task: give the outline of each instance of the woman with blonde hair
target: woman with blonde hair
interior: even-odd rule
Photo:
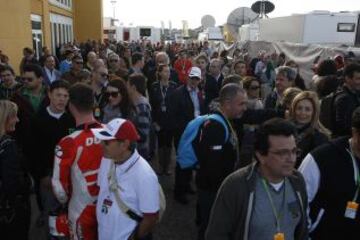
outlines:
[[[318,97],[316,93],[311,91],[304,91],[297,94],[293,100],[291,106],[289,110],[289,119],[296,125],[297,131],[297,136],[296,138],[297,146],[299,149],[299,153],[297,159],[296,167],[298,167],[305,156],[311,151],[315,148],[325,143],[329,140],[330,132],[321,124],[319,120],[320,108],[319,101]]]
[[[22,156],[16,145],[15,141],[8,134],[15,130],[15,126],[18,121],[16,104],[7,100],[0,100],[0,233],[1,239],[7,240],[14,239],[28,239],[28,232],[30,224],[30,215],[29,192],[31,183],[30,178],[26,176],[21,166],[23,162],[22,160]]]

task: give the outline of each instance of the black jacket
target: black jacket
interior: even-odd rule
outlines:
[[[356,187],[354,179],[354,170],[352,158],[347,150],[349,149],[349,141],[348,137],[342,137],[323,145],[311,152],[311,155],[315,161],[319,169],[320,175],[319,187],[313,200],[310,204],[310,214],[313,224],[319,215],[321,209],[323,209],[323,214],[319,223],[310,236],[314,239],[318,240],[339,239],[343,239],[352,240],[359,239],[360,233],[360,213],[358,209],[355,220],[349,219],[344,217],[346,206],[348,201],[352,201],[355,195]],[[356,158],[357,164],[360,167],[360,160]],[[359,204],[360,196],[355,201]]]
[[[350,91],[349,87],[343,86],[342,89],[341,93],[337,94],[335,100],[334,104],[335,116],[335,122],[333,132],[334,137],[347,136],[351,135],[351,120],[353,111],[359,106],[360,106],[360,95],[357,93]]]
[[[45,107],[39,111],[35,117],[33,126],[32,130],[33,140],[33,150],[36,154],[36,157],[33,158],[36,163],[37,167],[37,171],[36,178],[39,179],[46,176],[50,176],[50,173],[52,173],[54,157],[55,147],[62,138],[70,134],[75,128],[75,120],[70,114],[66,112],[58,119],[51,116]]]
[[[175,91],[177,87],[177,84],[171,81],[169,81],[165,96],[165,100],[163,97],[161,86],[159,81],[153,83],[150,89],[149,94],[149,100],[151,107],[152,119],[154,123],[156,122],[162,128],[167,129],[171,129],[171,126],[169,113],[168,109],[170,108],[170,98],[171,96]],[[165,107],[167,109],[162,109],[162,106],[164,100]]]
[[[223,79],[224,79],[223,75],[221,74],[218,80],[217,80],[212,76],[208,74],[206,76],[206,80],[204,89],[205,95],[205,105],[207,108],[211,101],[219,96],[219,92],[221,88]]]
[[[170,97],[171,98],[169,111],[170,115],[170,121],[172,124],[172,129],[175,130],[176,134],[181,135],[184,130],[186,126],[194,117],[194,107],[188,90],[186,85],[181,85],[183,86],[178,87]],[[205,113],[204,102],[203,98],[199,95],[200,113],[201,115]]]
[[[215,120],[208,120],[204,123],[197,136],[193,142],[193,146],[199,163],[199,168],[196,175],[196,182],[199,189],[216,192],[224,179],[235,170],[235,164],[238,158],[236,149],[238,144],[235,137],[232,134],[231,129],[225,117],[219,112],[214,113],[220,115],[226,123],[227,132],[229,137],[225,141],[226,134],[226,130],[222,124]]]
[[[14,141],[9,135],[5,135],[0,138],[0,204],[2,204],[4,200],[12,202],[18,195],[26,196],[29,194],[31,183],[30,179],[26,173],[23,167],[24,161],[24,157]]]
[[[297,156],[297,161],[295,167],[298,168],[305,157],[306,155],[317,147],[321,146],[323,144],[327,143],[329,140],[327,136],[318,130],[316,129],[310,128],[310,126],[306,126],[304,127],[299,129],[298,127],[297,132],[296,143],[300,152]]]

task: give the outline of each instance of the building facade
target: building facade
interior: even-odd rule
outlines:
[[[76,41],[81,42],[89,40],[101,40],[103,32],[102,22],[103,20],[102,0],[7,0],[0,0],[1,7],[0,10],[0,50],[10,58],[10,64],[17,70],[22,57],[22,49],[25,47],[33,48],[38,56],[41,54],[41,50],[43,46],[47,46],[55,53],[56,48],[64,43]]]

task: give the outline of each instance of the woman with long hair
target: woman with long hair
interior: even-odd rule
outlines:
[[[297,146],[299,149],[299,153],[297,159],[296,167],[298,167],[305,156],[311,151],[315,148],[325,143],[329,140],[330,132],[320,123],[319,118],[320,110],[320,106],[318,97],[316,93],[311,91],[303,91],[296,95],[292,102],[289,113],[289,117],[292,122],[296,125],[297,131],[297,136],[296,138]]]
[[[115,118],[122,118],[131,120],[134,116],[134,112],[133,105],[130,98],[126,85],[122,79],[118,78],[109,82],[105,92],[105,96],[107,97],[107,103],[103,110],[103,115],[102,122],[107,123]]]
[[[28,235],[30,223],[30,208],[29,195],[31,183],[30,178],[25,175],[25,171],[22,167],[23,162],[23,157],[18,148],[14,140],[9,134],[15,131],[15,125],[19,120],[17,116],[17,105],[14,103],[7,100],[0,100],[0,233],[1,239],[7,240],[14,239],[28,239]]]
[[[153,83],[150,89],[149,96],[150,103],[152,108],[152,114],[153,124],[157,134],[158,140],[158,154],[160,169],[159,173],[162,174],[170,175],[171,152],[173,139],[173,133],[172,131],[169,113],[169,101],[171,96],[177,87],[177,84],[171,81],[170,80],[170,69],[168,65],[163,64],[158,66],[157,71],[157,81]]]

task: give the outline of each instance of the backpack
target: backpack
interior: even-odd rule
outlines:
[[[329,94],[323,98],[320,102],[320,112],[319,119],[322,125],[323,125],[332,132],[334,131],[335,123],[335,112],[334,105],[336,98],[343,91],[336,91]]]
[[[216,114],[212,114],[206,115],[196,117],[196,118],[189,122],[184,131],[180,139],[177,151],[177,162],[180,166],[183,169],[187,168],[192,167],[197,164],[198,161],[192,144],[194,140],[198,134],[199,130],[204,123],[208,120],[214,120],[220,123],[224,126],[225,132],[225,137],[224,142],[228,141],[229,135],[229,131],[227,126],[224,120],[220,115]]]

